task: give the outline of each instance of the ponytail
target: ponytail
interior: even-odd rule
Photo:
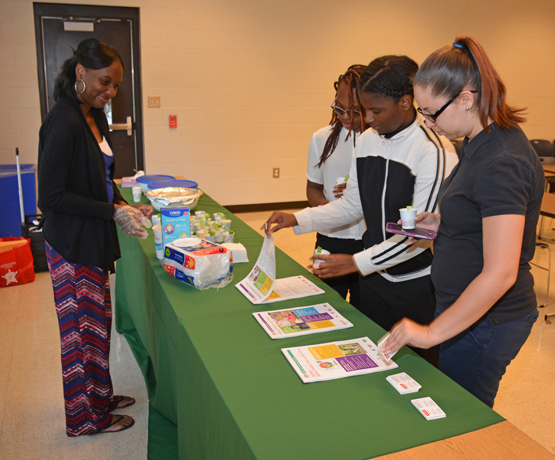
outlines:
[[[73,56],[65,61],[62,65],[60,72],[55,81],[53,99],[57,101],[65,96],[76,97],[74,87],[76,81],[75,72],[77,64],[81,64],[84,67],[90,69],[102,69],[110,66],[113,62],[117,60],[124,66],[123,61],[118,51],[111,46],[94,38],[90,38],[80,42],[77,49],[73,52]]]
[[[522,115],[524,109],[511,107],[506,102],[506,88],[481,45],[473,38],[467,35],[460,35],[455,38],[454,46],[446,46],[431,54],[422,64],[415,77],[415,85],[429,88],[434,96],[456,97],[465,88],[476,91],[476,95],[479,119],[486,132],[490,132],[488,125],[490,119],[505,131],[526,120]]]

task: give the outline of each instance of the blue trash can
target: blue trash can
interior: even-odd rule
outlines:
[[[22,237],[20,205],[16,165],[0,165],[0,196],[3,204],[2,217],[0,220],[0,237]],[[36,190],[36,166],[32,164],[21,164],[20,167],[24,207],[24,215],[37,215]]]

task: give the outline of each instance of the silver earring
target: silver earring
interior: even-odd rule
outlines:
[[[469,110],[471,108],[468,106],[467,105],[466,110]]]
[[[82,78],[80,78],[79,81],[83,83],[83,90],[81,91],[78,90],[78,83],[76,80],[74,87],[75,91],[79,94],[83,94],[85,92],[86,88],[86,84]]]

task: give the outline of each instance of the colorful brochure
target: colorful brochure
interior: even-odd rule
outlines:
[[[263,303],[273,291],[276,275],[275,246],[272,234],[271,235],[265,237],[259,256],[253,268],[246,278],[245,278],[235,285],[253,304]]]
[[[273,290],[265,300],[261,302],[252,302],[255,303],[263,303],[263,304],[299,298],[302,298],[325,293],[325,291],[317,286],[302,275],[292,276],[292,277],[276,279]]]
[[[386,362],[378,351],[378,347],[367,337],[362,337],[349,340],[326,343],[303,347],[283,348],[282,352],[300,378],[305,383],[309,383],[337,379],[399,368],[394,361]]]
[[[252,314],[266,332],[273,339],[278,339],[348,328],[353,327],[353,325],[341,315],[328,303],[324,303],[314,305],[289,309],[258,312]]]
[[[325,291],[317,286],[302,275],[294,276],[280,279],[276,279],[276,271],[275,246],[272,234],[264,238],[264,242],[262,246],[260,254],[251,272],[242,280],[236,284],[237,289],[254,304],[268,303],[311,296],[314,295],[323,294]]]

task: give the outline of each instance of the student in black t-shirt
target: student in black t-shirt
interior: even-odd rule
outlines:
[[[492,408],[502,374],[526,340],[538,315],[529,263],[535,251],[535,232],[543,196],[544,172],[537,156],[518,124],[524,121],[521,110],[508,106],[505,101],[505,87],[481,46],[472,37],[460,35],[452,46],[444,47],[429,56],[421,66],[415,78],[415,96],[420,112],[435,131],[452,139],[464,137],[460,162],[443,184],[439,194],[439,214],[424,213],[417,216],[417,226],[438,230],[431,273],[436,293],[436,319],[426,326],[405,318],[392,327],[390,337],[384,345],[384,352],[394,351],[406,344],[423,348],[439,345],[439,366],[441,370]]]

